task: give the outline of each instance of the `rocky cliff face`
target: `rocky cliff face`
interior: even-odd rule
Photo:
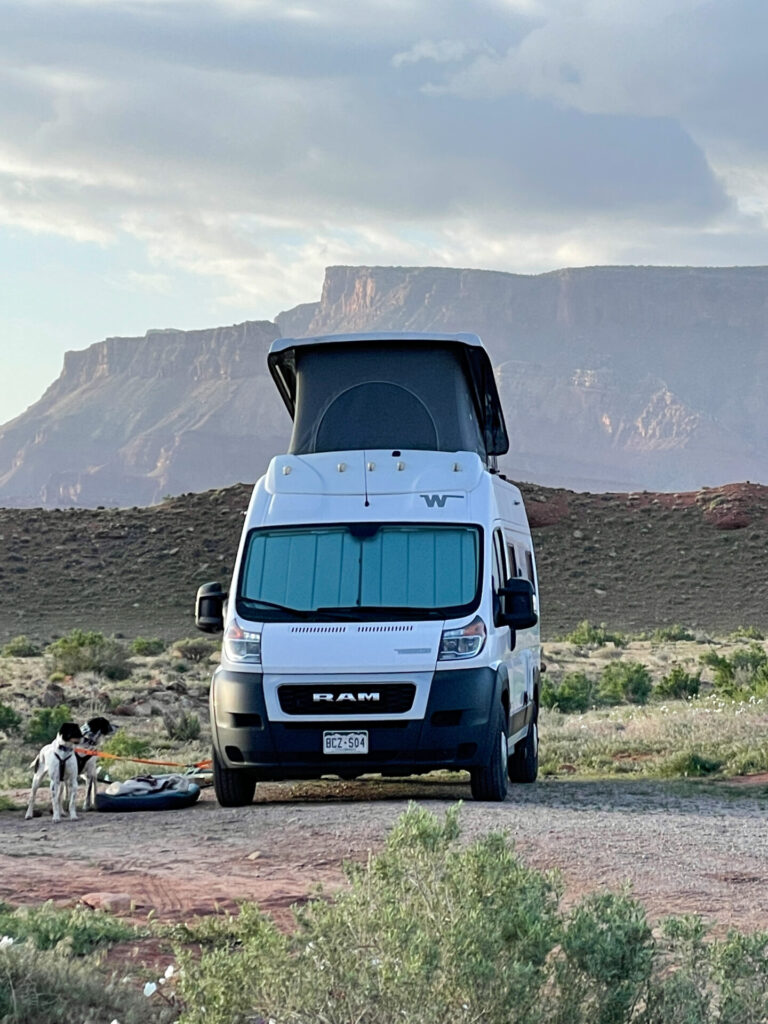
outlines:
[[[200,490],[258,477],[271,455],[286,448],[290,424],[266,370],[266,352],[273,337],[365,330],[473,331],[483,336],[496,369],[513,447],[503,466],[515,479],[590,490],[685,490],[741,479],[768,481],[768,401],[768,268],[585,268],[532,276],[454,269],[333,267],[327,271],[321,299],[278,315],[275,323],[251,323],[203,331],[151,331],[143,338],[113,338],[66,356],[62,374],[33,408],[0,429],[0,503],[7,505],[127,505],[153,503],[166,494]]]
[[[496,369],[513,446],[505,466],[515,478],[585,489],[686,489],[741,479],[768,480],[768,457],[764,451],[768,419],[768,268],[584,268],[531,276],[467,270],[332,267],[327,270],[321,302],[277,317],[281,333],[330,333],[343,330],[472,330],[484,337]]]
[[[263,470],[264,452],[284,448],[291,424],[265,371],[268,347],[278,333],[274,324],[250,322],[232,327],[198,331],[151,331],[143,338],[110,338],[83,351],[67,353],[62,374],[35,405],[0,430],[0,502],[8,506],[141,505],[158,501],[165,495],[255,479]]]

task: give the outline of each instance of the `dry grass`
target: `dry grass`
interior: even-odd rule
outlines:
[[[641,707],[625,706],[590,711],[580,715],[563,715],[555,711],[543,711],[541,722],[541,768],[544,775],[581,774],[603,776],[633,774],[669,777],[712,774],[737,775],[768,770],[768,700],[754,697],[740,703],[711,695],[688,701],[673,701]]]
[[[620,775],[633,774],[668,777],[711,775],[737,775],[768,771],[768,700],[755,697],[736,701],[716,696],[711,689],[711,672],[701,665],[701,654],[713,648],[726,657],[748,641],[704,638],[696,641],[658,642],[633,639],[622,650],[614,647],[582,648],[565,642],[546,644],[547,679],[557,682],[568,672],[583,672],[595,679],[611,661],[637,661],[646,665],[656,685],[676,665],[692,673],[702,672],[702,696],[689,700],[653,700],[644,707],[626,705],[594,710],[576,715],[563,715],[556,711],[543,711],[541,721],[541,768],[544,775]]]

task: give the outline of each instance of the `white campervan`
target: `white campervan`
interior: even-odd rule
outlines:
[[[276,457],[253,489],[228,595],[214,582],[199,589],[195,616],[200,629],[224,632],[221,662],[212,679],[211,704],[215,790],[220,803],[232,806],[251,802],[256,781],[336,775],[347,778],[372,773],[401,776],[441,769],[468,771],[475,799],[504,800],[508,780],[531,783],[537,776],[540,654],[535,556],[520,491],[496,472],[496,457],[508,449],[506,430],[488,355],[475,335],[417,335],[408,333],[280,339],[270,348],[269,367],[295,423],[289,453]]]

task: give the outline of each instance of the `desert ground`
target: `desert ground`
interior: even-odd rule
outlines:
[[[512,787],[504,804],[472,802],[467,776],[445,774],[398,780],[374,778],[259,784],[251,807],[219,808],[211,787],[187,810],[129,814],[81,813],[76,821],[51,822],[48,793],[42,790],[35,819],[23,820],[36,745],[27,738],[36,717],[65,706],[76,722],[103,713],[120,725],[118,753],[189,765],[210,756],[207,693],[217,654],[214,647],[192,656],[178,642],[193,636],[194,589],[210,579],[227,581],[250,489],[247,485],[170,499],[153,508],[54,511],[0,509],[0,575],[7,606],[0,628],[0,648],[23,633],[37,654],[0,656],[0,707],[12,709],[9,727],[0,727],[0,901],[12,906],[87,904],[139,921],[179,922],[254,900],[288,929],[292,908],[321,885],[330,892],[344,884],[343,863],[374,853],[411,800],[440,814],[460,800],[464,838],[506,829],[526,862],[561,873],[566,904],[588,892],[630,886],[654,920],[671,913],[700,913],[716,931],[768,929],[765,889],[768,878],[768,697],[758,688],[723,697],[701,657],[708,651],[728,660],[741,651],[766,655],[768,616],[768,488],[741,484],[683,494],[588,495],[524,486],[538,557],[546,681],[553,686],[577,672],[597,681],[608,665],[626,662],[644,665],[655,686],[647,706],[626,702],[573,714],[545,708],[541,722],[541,773],[536,785]],[[128,678],[114,680],[98,672],[56,672],[48,644],[76,629],[100,631],[121,643],[130,659]],[[672,668],[701,677],[701,693],[686,699],[663,699],[657,689]],[[147,938],[110,954],[153,967],[167,963],[168,949]],[[582,643],[567,638],[583,620],[605,624],[622,642]],[[133,760],[103,761],[113,779],[148,770]],[[138,637],[159,638],[163,651],[151,657],[135,653],[131,646]],[[197,722],[197,731],[173,738],[173,723]],[[662,632],[675,623],[685,625],[684,641]]]

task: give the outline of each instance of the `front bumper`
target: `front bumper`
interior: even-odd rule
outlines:
[[[260,780],[319,777],[328,774],[351,776],[372,773],[391,775],[419,774],[437,769],[460,770],[487,763],[490,750],[489,719],[501,698],[501,683],[496,671],[489,667],[435,672],[432,677],[424,717],[418,719],[398,717],[395,713],[385,720],[358,715],[327,715],[320,722],[296,716],[296,720],[269,721],[262,677],[259,673],[234,672],[220,669],[215,673],[211,689],[211,718],[214,746],[221,762],[227,767],[248,769]],[[369,753],[364,755],[323,754],[322,734],[329,730],[366,730],[369,738]]]

